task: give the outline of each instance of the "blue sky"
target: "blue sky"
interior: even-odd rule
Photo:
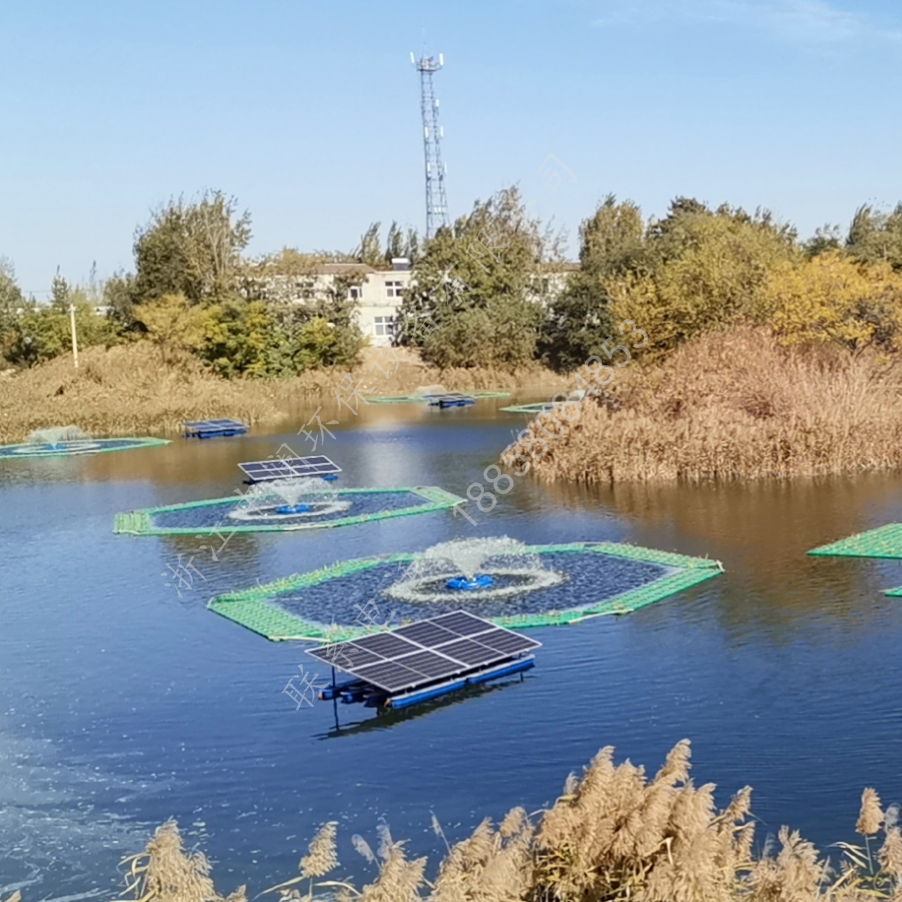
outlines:
[[[638,201],[646,215],[662,215],[677,194],[753,208],[764,205],[808,236],[825,221],[846,225],[859,203],[894,204],[901,196],[899,98],[902,94],[902,8],[886,0],[838,4],[824,0],[499,0],[486,2],[239,0],[1,0],[0,9],[0,254],[13,260],[21,287],[44,297],[57,266],[69,280],[85,280],[94,260],[101,278],[130,265],[133,231],[169,196],[220,187],[253,213],[253,253],[288,247],[350,250],[371,220],[425,226],[419,83],[408,53],[443,52],[446,66],[437,76],[450,213],[458,215],[503,186],[516,182],[541,215],[568,229],[574,254],[578,226],[607,192]],[[551,153],[577,177],[547,188],[538,170]]]

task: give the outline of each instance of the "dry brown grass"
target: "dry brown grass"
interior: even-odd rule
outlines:
[[[18,374],[0,374],[0,443],[22,441],[32,430],[72,423],[94,437],[159,434],[176,430],[186,421],[220,417],[235,417],[251,424],[273,422],[284,416],[291,402],[309,396],[324,396],[343,379],[346,370],[315,370],[287,380],[270,381],[246,379],[225,380],[211,373],[190,355],[174,356],[164,364],[157,349],[149,343],[141,341],[109,348],[92,347],[81,354],[78,370],[67,355]],[[392,373],[392,364],[382,363],[383,370],[393,374],[388,378],[367,359],[351,371],[355,382],[380,394],[407,393],[424,384],[442,384],[449,390],[522,387],[529,384],[556,386],[561,381],[538,365],[511,373],[486,369],[442,371],[422,365],[416,355],[413,363],[403,363]]]
[[[300,876],[264,892],[279,892],[281,902],[334,898],[338,902],[623,902],[861,902],[877,899],[902,900],[902,836],[897,825],[898,809],[883,810],[873,789],[865,789],[857,829],[865,838],[865,847],[839,842],[840,859],[835,866],[795,832],[783,827],[779,833],[779,851],[753,855],[754,824],[749,815],[751,789],[743,788],[724,811],[715,811],[712,784],[696,787],[689,777],[689,742],[679,742],[653,780],[628,761],[615,766],[611,747],[601,750],[581,776],[570,775],[561,796],[534,826],[521,808],[512,809],[497,829],[485,819],[467,839],[449,848],[433,883],[425,879],[426,859],[407,861],[403,848],[384,831],[378,857],[379,871],[375,880],[360,891],[344,880],[316,881],[337,868],[335,823],[322,826],[299,864]],[[200,852],[185,852],[174,821],[159,827],[144,853],[128,858],[127,894],[142,902],[245,902],[244,886],[225,898],[216,891],[209,875],[209,864]],[[366,842],[355,835],[353,844],[371,861],[377,860]]]
[[[853,359],[846,353],[826,348],[788,350],[779,346],[767,330],[744,327],[707,335],[684,346],[661,366],[642,370],[636,363],[618,371],[612,387],[618,410],[592,401],[583,404],[583,414],[572,424],[565,423],[562,438],[548,440],[548,453],[531,467],[539,478],[609,483],[666,480],[695,480],[828,475],[894,468],[902,465],[902,394],[896,372],[874,359]],[[560,431],[547,413],[540,418],[548,433]],[[524,446],[517,446],[511,454],[525,453]]]

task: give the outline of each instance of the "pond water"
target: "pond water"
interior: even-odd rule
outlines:
[[[902,801],[900,738],[902,672],[894,665],[902,637],[902,605],[880,591],[902,584],[900,563],[805,557],[810,548],[902,517],[902,478],[894,476],[712,487],[633,487],[608,490],[539,485],[526,476],[486,514],[466,505],[477,526],[447,511],[321,531],[235,535],[215,563],[205,551],[193,561],[204,578],[178,598],[167,567],[199,544],[189,538],[113,535],[116,512],[230,495],[241,484],[237,463],[273,455],[284,441],[303,454],[313,449],[295,434],[315,407],[311,403],[279,431],[201,442],[173,437],[172,445],[90,457],[0,462],[0,890],[20,886],[26,901],[115,893],[119,857],[142,848],[149,830],[171,816],[210,857],[221,893],[247,881],[251,894],[296,874],[297,863],[321,822],[338,820],[341,873],[367,883],[374,871],[351,847],[356,832],[373,844],[381,822],[416,855],[429,855],[432,870],[444,847],[430,827],[433,812],[452,842],[466,836],[485,815],[499,819],[514,805],[534,811],[556,799],[566,778],[606,745],[654,773],[677,740],[691,738],[695,780],[716,783],[721,806],[743,785],[751,784],[759,844],[786,822],[820,845],[851,837],[863,786],[875,786],[885,802]],[[311,660],[299,643],[271,643],[204,608],[215,595],[369,554],[416,551],[456,538],[497,535],[535,544],[617,540],[722,561],[726,574],[632,614],[528,632],[544,644],[526,678],[377,719],[371,710],[341,706],[338,731],[331,704],[297,707],[281,690]],[[497,410],[514,402],[501,398],[441,412],[412,405],[362,407],[356,417],[343,408],[323,450],[343,468],[340,487],[436,485],[463,496],[526,420]]]

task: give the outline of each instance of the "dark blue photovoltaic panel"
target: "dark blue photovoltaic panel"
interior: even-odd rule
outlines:
[[[238,421],[227,419],[214,419],[216,420],[197,421],[185,423],[184,427],[193,431],[209,431],[221,429],[247,429],[248,425]]]
[[[307,653],[388,692],[396,692],[419,684],[452,677],[474,668],[502,662],[527,650],[539,647],[540,643],[462,611],[458,611],[406,626],[394,631],[385,631],[354,640],[322,646]]]

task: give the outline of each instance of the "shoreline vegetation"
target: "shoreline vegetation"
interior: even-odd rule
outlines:
[[[531,216],[516,187],[503,189],[424,242],[393,224],[384,247],[375,222],[351,253],[284,249],[255,258],[246,255],[252,219],[220,190],[163,204],[134,235],[134,271],[78,287],[56,275],[49,305],[24,298],[10,263],[0,257],[0,359],[18,370],[0,376],[0,442],[20,441],[33,430],[72,423],[97,436],[171,432],[186,420],[236,416],[253,424],[279,420],[303,397],[329,396],[346,375],[383,395],[439,384],[447,390],[524,388],[575,389],[575,372],[593,381],[585,365],[616,365],[614,382],[601,397],[584,402],[579,418],[559,426],[543,413],[530,425],[550,436],[548,453],[533,455],[540,442],[504,449],[502,462],[523,453],[538,479],[602,483],[816,476],[895,468],[902,465],[902,383],[894,366],[902,355],[902,202],[889,213],[863,204],[844,233],[830,224],[806,241],[766,210],[747,211],[677,196],[663,218],[645,218],[635,203],[608,195],[580,225],[578,266],[563,259],[563,235]],[[357,316],[365,270],[390,270],[399,257],[410,262],[410,277],[401,294],[392,288],[390,333],[402,353],[417,356],[387,379],[362,359],[373,354]],[[76,321],[81,364],[76,372],[70,361],[72,320]]]
[[[525,365],[511,372],[487,367],[443,370],[423,363],[417,353],[403,348],[401,358],[411,357],[411,362],[401,362],[388,379],[374,364],[368,348],[363,351],[359,365],[310,370],[290,379],[223,378],[187,353],[172,353],[162,362],[158,350],[147,340],[107,348],[95,347],[80,353],[78,370],[68,356],[57,357],[31,368],[0,376],[0,445],[24,441],[33,430],[61,424],[74,424],[93,437],[126,437],[134,435],[155,435],[178,431],[184,422],[219,417],[234,417],[252,425],[273,423],[286,418],[293,403],[313,397],[336,403],[332,391],[348,373],[362,389],[372,388],[372,396],[413,393],[422,386],[440,386],[449,391],[485,389],[513,390],[524,387],[547,390],[549,395],[566,383],[563,378],[537,364]]]
[[[353,836],[353,847],[366,858],[377,876],[360,890],[334,873],[340,866],[336,852],[337,822],[323,824],[299,863],[299,876],[251,896],[294,902],[331,899],[340,902],[652,902],[856,902],[902,899],[902,835],[898,826],[899,806],[882,807],[876,791],[865,788],[855,829],[865,839],[862,847],[840,841],[832,861],[786,826],[756,849],[750,787],[741,788],[724,811],[715,810],[712,784],[695,786],[689,776],[690,743],[685,739],[675,746],[653,779],[628,761],[615,766],[613,747],[602,748],[582,774],[568,777],[561,796],[533,822],[522,807],[512,809],[497,827],[486,817],[468,838],[451,847],[434,815],[433,827],[448,849],[433,878],[427,879],[427,858],[408,860],[403,846],[383,827],[377,853],[361,836]],[[185,850],[175,820],[158,828],[143,852],[124,859],[126,889],[121,900],[147,902],[247,902],[249,889],[243,885],[225,897],[216,891],[209,862],[201,851]],[[5,902],[21,902],[18,891]]]
[[[613,383],[596,397],[584,401],[578,418],[572,403],[555,417],[545,412],[528,424],[533,434],[547,442],[547,453],[537,444],[514,443],[501,457],[509,466],[518,454],[529,460],[531,472],[540,480],[603,484],[828,476],[902,468],[902,371],[895,369],[896,358],[874,354],[851,355],[831,346],[783,346],[768,328],[737,326],[693,339],[657,365],[616,368]],[[546,438],[543,433],[560,434],[559,439]],[[584,368],[581,375],[591,382],[592,376]],[[513,465],[520,471],[524,466],[522,460]]]

